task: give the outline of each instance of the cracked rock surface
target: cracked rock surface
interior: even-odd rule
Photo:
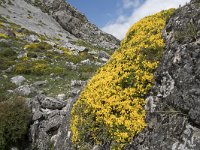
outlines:
[[[147,112],[146,120],[148,125],[145,129],[134,138],[131,144],[126,147],[127,150],[199,150],[200,146],[200,43],[199,45],[200,37],[200,0],[194,0],[183,7],[178,9],[168,22],[164,31],[163,34],[166,40],[166,48],[161,62],[156,74],[156,80],[149,96],[146,100],[147,102],[146,108]]]

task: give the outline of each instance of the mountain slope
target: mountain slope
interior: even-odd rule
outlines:
[[[66,12],[71,12],[78,15],[72,17],[76,20],[85,20],[80,24],[83,26],[87,25],[91,28],[86,33],[84,28],[79,29],[77,25],[72,28],[64,28],[61,23],[56,21],[53,16],[44,12],[45,6],[40,8],[23,0],[4,0],[0,2],[0,94],[0,108],[4,110],[0,110],[0,150],[13,148],[24,149],[37,149],[41,150],[56,149],[61,150],[70,149],[71,145],[70,116],[71,109],[79,94],[85,85],[87,80],[91,78],[97,69],[106,63],[116,47],[118,47],[119,42],[116,38],[101,31],[87,20],[85,16],[81,14],[71,6],[63,1],[62,6],[64,6],[64,13],[57,16],[70,17]],[[76,30],[81,33],[84,31],[84,36],[88,38],[79,37],[72,32]],[[48,6],[52,6],[54,10],[54,4],[50,3]],[[53,2],[50,0],[44,2]]]
[[[27,0],[27,2],[23,0],[18,0],[10,1],[6,0],[1,3],[0,10],[0,14],[2,15],[12,22],[20,25],[23,27],[33,31],[37,33],[61,39],[66,43],[67,47],[71,41],[76,41],[81,39],[86,42],[94,46],[109,50],[115,49],[119,45],[119,41],[111,35],[105,33],[97,28],[96,26],[89,22],[85,16],[79,12],[64,0],[53,0],[55,1],[47,0]]]

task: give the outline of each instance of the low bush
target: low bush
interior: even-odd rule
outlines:
[[[18,63],[18,65],[17,63],[14,70],[16,73],[31,74],[40,75],[45,74],[47,73],[48,65],[48,63],[46,61],[42,60],[36,60],[32,61],[28,60],[27,61],[23,61]]]
[[[0,38],[7,39],[9,38],[8,35],[4,34],[5,33],[0,33]]]
[[[41,51],[52,49],[52,46],[49,44],[45,42],[40,42],[38,43],[32,43],[24,46],[24,48],[28,50],[32,50],[38,52],[43,52]]]
[[[9,80],[2,77],[0,79],[1,80],[0,85],[0,102],[2,102],[8,99],[10,95],[7,91],[8,90],[12,90],[16,88],[16,85],[10,82]]]
[[[15,98],[0,102],[0,140],[0,148],[1,150],[5,150],[10,149],[10,146],[17,145],[18,142],[23,139],[27,133],[28,129],[28,122],[30,118],[30,112],[25,103],[25,100],[21,97],[15,97]]]
[[[5,70],[7,69],[11,66],[15,64],[15,61],[17,57],[17,53],[11,49],[9,48],[3,48],[1,49],[0,47],[0,63],[1,61],[0,66],[0,70]]]

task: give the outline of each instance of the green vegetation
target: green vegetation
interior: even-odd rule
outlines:
[[[12,83],[7,79],[3,78],[0,78],[1,82],[0,83],[0,103],[8,99],[10,96],[9,92],[6,90],[12,90],[16,88],[16,85]]]
[[[174,11],[172,8],[171,10],[163,11],[154,15],[146,17],[135,24],[130,28],[124,40],[122,41],[121,46],[112,56],[105,66],[98,70],[97,74],[90,80],[74,106],[72,112],[71,128],[73,135],[72,140],[78,148],[82,148],[86,145],[94,145],[98,144],[103,145],[109,143],[112,149],[123,149],[124,145],[130,142],[132,138],[136,135],[146,126],[145,119],[145,112],[144,108],[145,102],[145,97],[151,88],[154,78],[154,72],[157,67],[165,46],[164,40],[162,39],[161,32],[165,25],[166,21]]]
[[[52,46],[49,44],[45,42],[41,42],[37,43],[33,43],[25,45],[25,47],[24,48],[28,50],[31,50],[36,52],[40,52],[46,50],[52,49]]]
[[[33,61],[23,61],[17,64],[16,63],[15,72],[17,73],[32,74],[41,75],[45,73],[48,68],[48,65],[46,61],[42,60],[35,60]]]
[[[27,133],[28,125],[28,121],[30,117],[30,113],[25,103],[25,100],[21,97],[12,97],[12,98],[5,100],[7,101],[0,102],[0,145],[0,149],[5,150],[10,149],[10,146],[16,145],[19,140],[24,138]]]
[[[177,30],[179,31],[175,31],[175,38],[178,42],[182,43],[180,42],[184,42],[185,39],[188,39],[197,40],[197,32],[198,30],[196,25],[193,24],[195,23],[190,23],[190,22],[184,27],[184,29],[179,30],[181,31]]]
[[[97,46],[95,46],[82,40],[77,40],[79,41],[75,41],[74,44],[80,46],[86,47],[92,50],[97,50],[98,51],[102,50],[108,52],[109,53],[113,53],[109,50],[107,50],[101,47]]]

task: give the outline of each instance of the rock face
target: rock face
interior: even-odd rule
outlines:
[[[166,49],[163,58],[157,71],[155,84],[146,100],[147,100],[146,111],[147,109],[147,115],[146,119],[148,126],[134,138],[132,142],[126,149],[131,150],[171,150],[198,150],[200,147],[200,42],[200,4],[200,0],[195,0],[183,7],[178,9],[168,22],[163,34],[166,40]]]

